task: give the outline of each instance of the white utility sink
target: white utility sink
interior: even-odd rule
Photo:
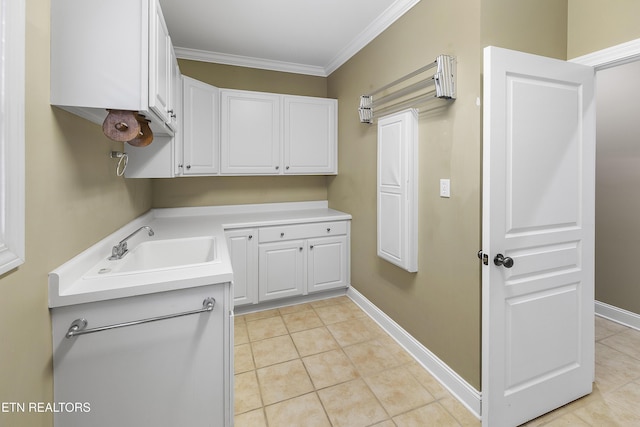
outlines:
[[[183,238],[145,241],[130,249],[128,253],[119,260],[110,260],[106,259],[98,263],[85,274],[82,278],[89,279],[119,275],[145,273],[170,269],[186,267],[215,262],[217,258],[215,237],[203,237]]]

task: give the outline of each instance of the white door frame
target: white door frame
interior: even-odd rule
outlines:
[[[640,39],[636,39],[625,43],[617,45],[585,55],[571,59],[570,62],[593,66],[596,71],[596,88],[597,86],[597,71],[614,67],[636,61],[640,61]],[[640,328],[640,316],[632,314],[600,302],[595,301],[595,313],[600,314],[605,316],[632,326],[636,328]]]
[[[631,41],[617,45],[585,55],[568,60],[572,62],[585,65],[593,66],[596,71],[613,67],[637,60],[640,60],[640,39],[636,39]]]

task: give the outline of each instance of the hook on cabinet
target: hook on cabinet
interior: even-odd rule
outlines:
[[[128,162],[128,157],[127,153],[118,151],[111,151],[110,154],[110,158],[115,159],[119,159],[118,163],[116,167],[116,175],[119,176],[123,176],[127,166]]]

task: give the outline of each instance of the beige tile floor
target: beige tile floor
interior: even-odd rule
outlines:
[[[478,420],[347,297],[340,297],[244,315],[235,317],[235,427],[366,427],[481,426]],[[640,426],[640,332],[596,317],[596,383],[592,394],[530,422],[526,426]]]

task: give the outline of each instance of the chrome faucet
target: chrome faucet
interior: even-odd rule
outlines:
[[[148,236],[153,236],[154,232],[151,227],[147,226],[142,226],[119,242],[118,244],[112,248],[112,255],[107,259],[112,260],[119,260],[128,253],[127,244],[127,240],[129,239],[139,232],[144,229],[148,230]]]

